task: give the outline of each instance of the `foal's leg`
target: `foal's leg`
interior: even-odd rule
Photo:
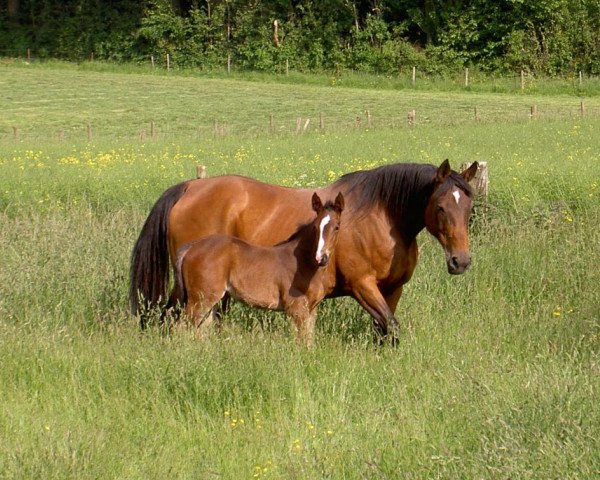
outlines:
[[[314,332],[316,317],[316,308],[309,311],[308,306],[301,306],[303,307],[292,309],[287,312],[291,317],[294,323],[296,339],[297,343],[302,346],[311,347],[314,345]]]
[[[400,328],[392,310],[382,295],[378,287],[374,278],[368,278],[353,288],[353,296],[373,318],[375,328],[381,336],[388,336],[388,326],[391,325],[394,337]]]
[[[192,324],[195,329],[197,336],[201,338],[206,338],[208,335],[215,322],[218,305],[220,297],[213,295],[207,295],[197,294],[188,299],[188,303],[186,307],[186,316]]]
[[[310,311],[304,322],[304,342],[305,346],[312,348],[314,345],[315,327],[317,314],[317,310],[316,308]]]

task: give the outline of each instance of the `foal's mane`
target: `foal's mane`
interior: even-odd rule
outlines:
[[[294,233],[293,233],[285,240],[276,244],[276,246],[284,244],[297,239],[303,236],[307,231],[315,222],[316,216],[310,221],[304,224],[300,225]],[[334,210],[334,202],[329,200],[322,206],[326,210]]]
[[[374,169],[349,173],[341,177],[334,185],[335,189],[339,189],[353,196],[352,208],[356,213],[377,205],[384,206],[389,214],[395,218],[402,218],[418,209],[424,208],[434,188],[437,169],[434,165],[410,163],[398,163],[378,167]],[[464,191],[467,195],[472,196],[472,189],[460,174],[452,171],[448,178],[440,188],[440,194],[455,185]]]

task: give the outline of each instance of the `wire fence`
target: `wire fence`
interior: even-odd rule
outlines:
[[[415,108],[397,116],[378,116],[376,111],[366,110],[353,117],[341,118],[337,116],[329,117],[324,111],[310,116],[298,114],[295,118],[278,118],[274,113],[255,117],[254,122],[241,121],[232,116],[231,120],[216,120],[209,124],[188,124],[150,121],[125,126],[120,123],[107,124],[104,120],[99,127],[93,124],[59,126],[53,130],[43,127],[28,126],[26,123],[0,128],[0,138],[3,142],[48,141],[91,141],[117,139],[145,142],[160,139],[188,139],[193,140],[218,139],[232,136],[239,137],[288,136],[385,129],[416,129],[431,126],[465,126],[483,124],[565,120],[580,120],[600,118],[600,105],[587,106],[585,102],[566,101],[557,104],[521,106],[517,109],[495,107],[483,108],[476,106],[457,107],[450,116],[447,111],[441,117],[431,108]]]

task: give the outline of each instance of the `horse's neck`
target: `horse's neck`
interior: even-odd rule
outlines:
[[[429,185],[418,189],[410,196],[410,200],[404,207],[402,212],[395,220],[397,228],[402,231],[404,236],[407,241],[411,242],[416,239],[417,235],[425,228],[425,212],[428,201]]]
[[[418,210],[408,213],[400,220],[399,225],[400,229],[403,233],[404,236],[407,241],[411,242],[416,239],[417,235],[425,228],[424,213],[425,210],[424,207],[422,211]]]

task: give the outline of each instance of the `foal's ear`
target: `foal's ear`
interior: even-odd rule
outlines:
[[[448,159],[445,159],[442,163],[438,168],[437,170],[435,179],[437,183],[442,183],[447,179],[451,172],[450,164],[449,163]]]
[[[472,180],[477,172],[478,168],[478,162],[474,161],[470,166],[461,173],[461,176],[468,182]]]
[[[322,201],[316,192],[314,192],[312,198],[312,207],[314,211],[318,213],[323,207]]]
[[[345,201],[342,193],[340,192],[339,192],[335,199],[334,206],[334,207],[340,214],[344,209],[345,205]]]

